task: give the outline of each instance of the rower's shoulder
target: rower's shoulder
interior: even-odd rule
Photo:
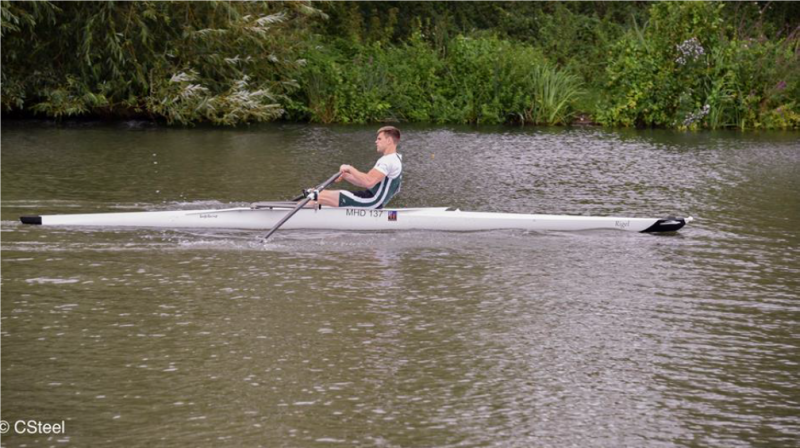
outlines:
[[[386,154],[381,156],[378,160],[379,161],[388,160],[392,158],[394,156],[396,156],[397,159],[402,162],[402,156],[400,153],[394,152],[396,153]]]

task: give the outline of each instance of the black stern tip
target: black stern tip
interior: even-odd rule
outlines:
[[[678,218],[670,216],[666,218],[657,220],[655,224],[646,229],[642,231],[643,233],[664,232],[673,232],[678,230],[685,226],[689,222],[693,221],[693,217],[682,218]]]
[[[42,223],[42,218],[39,216],[24,216],[20,218],[20,219],[23,224],[41,225]]]

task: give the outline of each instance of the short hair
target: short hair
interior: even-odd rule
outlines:
[[[384,126],[377,131],[377,134],[385,133],[392,138],[395,144],[399,142],[401,138],[400,131],[396,128],[392,126]]]

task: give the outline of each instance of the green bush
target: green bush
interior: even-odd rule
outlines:
[[[390,101],[393,118],[414,122],[451,122],[452,107],[443,89],[445,81],[442,77],[445,71],[445,62],[437,51],[425,41],[421,33],[417,32],[413,34],[409,40],[401,45],[388,47],[381,60],[386,65],[390,83]]]
[[[608,125],[673,127],[685,129],[735,127],[742,129],[772,127],[796,127],[798,80],[800,69],[797,54],[797,37],[771,41],[764,39],[737,39],[733,28],[725,24],[723,17],[725,3],[688,2],[684,3],[665,2],[650,7],[650,19],[644,31],[635,26],[613,47],[612,53],[615,57],[607,70],[609,80],[605,99],[597,111],[597,120]]]
[[[625,32],[621,24],[600,18],[596,10],[590,14],[575,12],[576,6],[565,2],[552,2],[552,13],[539,15],[536,20],[540,25],[536,38],[533,42],[538,43],[549,60],[577,74],[587,83],[600,87],[605,80],[603,70],[606,65],[608,48]],[[604,5],[604,7],[627,7],[627,5]]]
[[[526,81],[531,70],[545,62],[540,52],[526,45],[516,44],[493,37],[475,38],[460,37],[453,40],[448,50],[445,91],[453,106],[453,121],[478,124],[495,124],[521,119],[525,105],[529,103],[534,93],[526,88],[531,86]]]
[[[549,65],[538,50],[524,44],[514,43],[493,37],[455,38],[447,48],[446,55],[441,55],[417,33],[406,44],[386,47],[378,42],[367,45],[354,44],[341,41],[334,45],[317,45],[304,55],[305,62],[295,74],[303,88],[292,96],[287,109],[292,118],[327,123],[361,123],[392,120],[423,122],[480,124],[495,124],[511,122],[556,124],[568,123],[573,113],[572,105],[580,92],[578,78]]]
[[[387,66],[380,60],[376,60],[374,54],[381,55],[380,48],[361,48],[362,52],[350,55],[342,52],[331,46],[326,48],[318,44],[304,55],[303,63],[295,74],[303,89],[288,103],[290,117],[305,119],[313,122],[330,123],[362,123],[380,121],[386,118],[390,106],[388,100],[390,86],[387,77]]]
[[[572,117],[574,103],[581,91],[578,78],[554,67],[547,62],[541,52],[534,47],[489,36],[472,38],[462,37],[456,38],[448,46],[440,98],[446,101],[448,107],[437,109],[445,114],[437,116],[437,121],[477,124],[494,124],[514,122],[534,124],[567,124]]]
[[[650,19],[642,30],[636,23],[612,49],[613,60],[606,71],[609,79],[607,102],[599,109],[598,118],[604,124],[630,126],[675,126],[679,116],[703,106],[697,98],[699,84],[707,67],[705,63],[708,49],[715,47],[722,22],[718,11],[725,5],[699,2],[665,3],[653,5],[650,9]]]

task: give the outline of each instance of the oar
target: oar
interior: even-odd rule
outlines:
[[[292,202],[300,201],[301,200],[306,197],[307,197],[309,191],[312,191],[310,190],[306,190],[304,189],[302,194],[299,195],[291,199]],[[321,185],[314,188],[320,192],[323,187]]]
[[[302,201],[290,212],[275,225],[263,239],[264,243],[274,233],[287,221],[310,201],[314,199],[317,199],[318,193],[326,188],[341,176],[341,172],[338,172],[314,190],[315,194],[311,194]]]

